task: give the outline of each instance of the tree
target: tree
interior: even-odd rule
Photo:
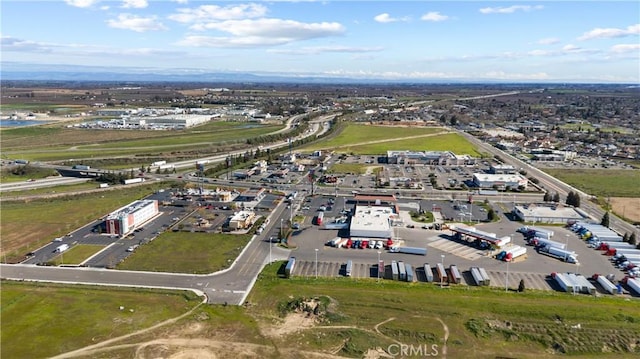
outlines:
[[[487,212],[487,219],[488,221],[492,221],[494,220],[496,216],[495,212],[491,207]]]
[[[629,244],[638,246],[639,248],[640,246],[640,245],[637,240],[636,235],[635,233],[632,233],[629,238]]]
[[[574,192],[572,191],[570,191],[567,195],[565,204],[566,203],[568,205],[573,205],[574,197]]]
[[[605,214],[603,216],[600,224],[608,228],[610,224],[610,221],[609,212],[605,212]]]
[[[629,234],[627,233],[625,233],[623,237],[623,242],[629,242]]]
[[[560,201],[560,197],[559,193],[556,192],[553,196],[553,197],[552,201],[556,203],[559,203]]]
[[[518,290],[518,292],[524,292],[525,290],[525,284],[524,279],[521,279],[519,283]]]
[[[550,202],[552,199],[552,197],[550,193],[549,192],[545,192],[543,200],[545,202]]]

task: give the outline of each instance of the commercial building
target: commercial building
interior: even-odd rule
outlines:
[[[533,156],[532,159],[538,161],[554,161],[558,162],[569,161],[575,159],[578,153],[571,151],[564,151],[549,149],[541,148],[536,149],[531,149],[530,152]]]
[[[234,230],[245,229],[250,227],[253,223],[256,214],[252,211],[240,211],[235,213],[229,220],[229,226],[228,224],[229,229]]]
[[[361,206],[357,205],[353,215],[351,218],[350,231],[350,237],[375,238],[393,238],[393,231],[391,225],[392,217],[395,215],[390,207],[380,206]]]
[[[528,182],[527,178],[518,174],[497,174],[475,173],[473,175],[473,182],[476,187],[483,189],[487,188],[492,189],[505,190],[509,188],[512,189],[526,189]]]
[[[262,200],[264,198],[265,194],[265,189],[263,188],[251,188],[241,193],[235,200],[239,202],[258,202]]]
[[[582,215],[580,211],[570,207],[566,207],[560,204],[531,204],[524,206],[515,206],[512,212],[520,220],[525,222],[538,223],[560,224],[561,223],[565,224],[569,221],[578,221],[583,220],[587,217]]]
[[[516,169],[514,166],[508,165],[491,165],[489,171],[492,174],[516,174]]]
[[[123,236],[131,232],[159,214],[158,205],[158,201],[154,200],[140,200],[132,203],[113,212],[108,215],[103,223],[103,233],[114,235]]]
[[[476,159],[468,155],[456,155],[455,153],[448,151],[411,151],[404,150],[400,151],[387,151],[386,159],[383,158],[386,163],[393,164],[400,164],[409,165],[416,164],[439,165],[471,165],[475,163]]]

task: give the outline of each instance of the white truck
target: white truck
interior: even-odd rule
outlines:
[[[53,251],[56,253],[61,253],[69,249],[69,244],[63,244],[59,246]]]
[[[577,263],[577,256],[575,252],[566,250],[560,248],[549,246],[545,246],[547,247],[543,247],[538,251],[541,253],[555,258],[560,259],[568,263]]]

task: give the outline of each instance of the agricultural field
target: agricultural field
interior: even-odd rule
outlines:
[[[250,239],[251,235],[239,235],[214,233],[180,232],[165,232],[153,241],[138,248],[134,254],[130,256],[123,262],[117,265],[117,269],[127,270],[206,274],[218,271],[227,268],[240,253]]]
[[[90,286],[67,286],[52,284],[39,284],[19,282],[2,281],[2,290],[0,294],[2,304],[1,357],[6,358],[45,358],[69,351],[146,328],[186,313],[200,305],[202,299],[189,292],[167,291],[143,289],[105,288]]]
[[[246,139],[268,134],[281,129],[281,125],[260,125],[241,122],[214,122],[194,128],[180,131],[150,131],[64,128],[59,126],[43,126],[9,129],[2,130],[2,139],[3,155],[9,158],[19,158],[34,161],[60,161],[72,159],[76,161],[118,157],[130,157],[139,155],[152,156],[170,156],[172,152],[189,151],[204,149],[215,152],[215,147],[223,147],[236,144],[244,144]]]
[[[319,150],[334,150],[342,153],[365,154],[384,154],[389,150],[440,151],[451,151],[457,154],[469,154],[473,156],[481,156],[473,146],[460,135],[448,132],[442,128],[401,127],[385,126],[374,126],[348,123],[342,132],[333,138],[301,149],[306,151]]]
[[[167,184],[150,184],[116,190],[111,190],[85,194],[71,194],[62,198],[29,200],[3,201],[0,213],[0,238],[2,259],[11,262],[21,259],[24,254],[45,244],[55,237],[61,236],[133,201],[143,198],[149,194],[167,186]]]
[[[551,169],[545,168],[544,171],[557,178],[589,194],[599,197],[602,204],[609,202],[613,210],[617,215],[622,216],[634,222],[640,222],[640,171],[636,170],[606,169]]]
[[[608,296],[596,297],[555,292],[526,290],[520,293],[497,288],[457,286],[441,288],[437,285],[347,278],[280,278],[284,262],[278,262],[266,267],[259,277],[244,306],[197,305],[194,295],[168,292],[160,298],[151,290],[114,289],[107,291],[79,286],[3,282],[2,303],[3,322],[2,343],[33,343],[32,338],[38,338],[36,345],[3,345],[3,354],[9,357],[43,357],[78,349],[79,357],[104,358],[185,357],[214,358],[260,357],[265,358],[377,358],[376,354],[397,352],[399,344],[423,347],[432,357],[467,358],[557,358],[560,354],[576,358],[634,358],[639,354],[640,310],[635,299]],[[172,317],[185,314],[182,318],[148,330],[131,333]],[[71,312],[56,310],[61,307],[70,308]],[[69,314],[78,320],[65,321]],[[62,332],[79,334],[63,336]]]

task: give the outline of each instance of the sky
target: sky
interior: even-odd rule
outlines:
[[[188,72],[233,72],[266,73],[293,76],[312,76],[409,81],[442,80],[640,83],[640,4],[636,1],[445,1],[339,1],[283,0],[261,1],[139,0],[52,0],[46,1],[2,0],[0,32],[2,62],[48,65],[92,66],[120,68],[134,68],[139,71]]]

